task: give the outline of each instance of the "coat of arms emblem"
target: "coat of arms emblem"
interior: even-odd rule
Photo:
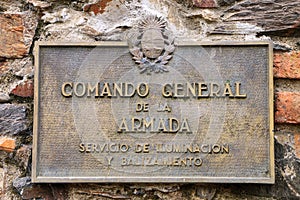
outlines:
[[[175,49],[174,42],[174,38],[166,28],[167,22],[161,17],[153,16],[149,16],[144,19],[138,24],[137,30],[133,37],[130,38],[128,42],[130,47],[129,48],[130,52],[133,56],[133,60],[139,65],[140,73],[149,73],[153,72],[158,73],[168,72],[166,65],[170,60]]]

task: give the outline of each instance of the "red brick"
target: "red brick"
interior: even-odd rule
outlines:
[[[24,35],[23,35],[25,27],[24,26],[21,14],[0,14],[0,22],[1,20],[0,27],[0,57],[13,58],[20,58],[27,54],[28,49],[27,48],[24,41]]]
[[[0,138],[0,150],[3,150],[7,152],[13,152],[16,146],[15,141],[14,139],[5,137],[1,137],[3,138]]]
[[[113,0],[100,0],[99,2],[92,4],[88,4],[83,7],[83,9],[85,12],[89,12],[89,13],[93,12],[96,16],[99,12],[101,14],[105,12],[105,8],[107,7],[108,3],[112,1]]]
[[[300,51],[291,51],[293,52],[285,53],[275,53],[273,63],[274,61],[274,77],[280,78],[299,79],[300,79]]]
[[[17,96],[24,97],[33,97],[34,93],[34,87],[33,82],[32,80],[28,80],[26,81],[21,83],[14,88],[11,92],[11,94],[13,94]]]
[[[195,7],[202,8],[214,8],[218,7],[218,6],[215,0],[193,0],[193,4]]]
[[[295,152],[297,157],[300,158],[300,133],[294,135],[295,147]]]
[[[298,92],[278,92],[277,94],[276,92],[275,111],[276,109],[275,116],[275,122],[278,123],[282,123],[299,124],[300,122],[300,93]]]

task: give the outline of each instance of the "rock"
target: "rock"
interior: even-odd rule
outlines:
[[[51,3],[46,2],[42,1],[34,0],[26,0],[27,3],[31,3],[34,7],[43,8],[41,9],[47,8],[51,6]]]
[[[293,48],[289,46],[289,45],[281,43],[275,42],[273,42],[273,49],[279,51],[291,51],[292,49]]]
[[[92,16],[94,15],[88,15],[85,13],[69,9],[64,8],[55,12],[51,13],[46,12],[42,18],[46,23],[51,23],[46,26],[45,31],[41,36],[42,39],[47,40],[53,40],[57,41],[61,40],[66,41],[77,41],[93,42],[96,40],[122,40],[125,34],[124,31],[132,26],[133,20],[131,16],[127,17],[129,10],[125,5],[118,2],[112,2],[107,8],[107,12],[100,15]]]
[[[11,94],[21,97],[33,97],[34,93],[34,88],[33,81],[31,80],[27,80],[20,82],[11,92]]]
[[[234,3],[235,3],[236,0],[217,0],[218,4],[218,5],[222,6],[226,6],[231,5]]]
[[[30,78],[33,77],[34,73],[34,69],[32,59],[30,57],[26,57],[22,59],[16,59],[12,62],[9,65],[11,70],[16,76],[21,77],[26,77]]]
[[[205,9],[201,10],[190,10],[188,11],[187,9],[184,13],[183,11],[182,14],[184,17],[191,18],[200,17],[209,22],[215,22],[219,21],[219,17],[220,17],[217,13],[211,10]]]
[[[293,150],[289,145],[285,144],[282,144],[278,143],[275,139],[275,163],[277,175],[276,180],[277,184],[273,186],[274,194],[273,196],[279,199],[283,199],[287,197],[289,198],[287,199],[299,199],[300,195],[300,175],[299,177],[300,171],[300,163],[299,159],[297,160],[294,153],[293,154]],[[284,187],[286,188],[281,188]]]
[[[0,35],[0,57],[13,58],[20,58],[27,54],[28,50],[26,47],[24,40],[24,36],[23,34],[25,27],[23,23],[22,16],[21,14],[0,14],[0,19],[1,23],[0,30],[1,34]]]
[[[295,153],[297,158],[300,159],[300,133],[295,133],[294,135],[295,149]]]
[[[0,137],[0,150],[2,150],[8,152],[13,152],[16,146],[16,142],[15,139],[11,138],[4,137]]]
[[[21,173],[17,166],[13,165],[15,164],[9,163],[12,161],[9,159],[3,159],[3,161],[1,157],[1,166],[4,168],[0,172],[2,171],[3,174],[1,178],[1,174],[0,175],[0,179],[3,178],[3,185],[0,185],[1,190],[5,193],[0,194],[0,199],[3,200],[10,200],[12,199],[17,200],[21,200],[20,196],[14,191],[13,184],[13,180],[15,180],[19,175],[20,177]],[[10,155],[12,154],[7,154]]]
[[[247,22],[243,22],[237,21],[238,22],[230,23],[225,23],[221,25],[218,25],[215,29],[207,31],[211,34],[255,34],[258,32],[260,32],[264,30],[260,27],[255,25],[255,24]]]
[[[34,35],[35,37],[35,32],[37,28],[38,24],[38,16],[36,16],[33,12],[29,11],[27,11],[22,13],[23,23],[25,28],[23,33],[24,37],[24,43],[27,50],[27,53],[29,53],[33,41]]]
[[[9,72],[10,68],[8,64],[10,64],[6,61],[0,61],[0,76],[4,75]],[[0,38],[1,40],[1,35]]]
[[[67,21],[70,17],[70,13],[69,9],[65,8],[63,8],[63,9],[57,12],[51,13],[46,12],[44,16],[43,15],[41,19],[45,22],[52,23],[63,22]]]
[[[0,13],[0,19],[1,23],[0,30],[1,34],[0,35],[0,57],[11,58],[20,58],[28,54],[31,46],[37,25],[37,18],[30,12],[22,12],[24,13],[10,14]]]
[[[237,25],[239,23],[252,25],[255,29],[256,32],[264,33],[265,32],[273,32],[291,29],[296,31],[300,28],[299,18],[300,6],[300,1],[294,1],[284,0],[280,1],[272,0],[264,0],[260,1],[246,0],[247,1],[242,1],[232,6],[224,12],[223,22],[218,24],[214,30],[209,33],[214,34],[240,34],[241,30],[236,30],[235,28]],[[252,32],[245,31],[245,34],[248,34]]]
[[[24,7],[21,2],[16,0],[17,1],[5,0],[1,0],[0,3],[0,11],[3,12],[8,12],[6,13],[15,12],[20,12],[22,7]]]
[[[67,199],[67,193],[63,184],[55,184],[51,185],[47,184],[26,184],[21,193],[23,199],[37,199],[53,200],[51,199],[62,200]]]
[[[25,171],[28,166],[28,164],[31,154],[31,146],[29,145],[24,145],[20,147],[17,151],[15,156],[18,161],[18,165],[21,166],[22,166],[22,167]]]
[[[193,4],[195,7],[202,8],[214,8],[218,7],[217,2],[214,0],[193,0]]]
[[[22,197],[22,199],[32,199],[41,198],[46,200],[59,199],[64,199],[62,198],[56,198],[59,196],[55,196],[55,194],[53,191],[53,187],[49,187],[49,185],[47,184],[33,184],[31,183],[31,179],[29,176],[25,176],[27,177],[17,178],[13,181],[13,186],[17,189],[19,193]]]
[[[26,111],[26,107],[21,105],[5,104],[0,104],[0,135],[4,136],[7,135],[16,135],[21,133],[28,129],[27,123]]]
[[[23,191],[23,188],[30,185],[31,183],[31,178],[27,176],[28,177],[17,178],[13,180],[13,185],[17,190],[21,195]]]
[[[0,92],[0,103],[6,103],[10,101],[10,99],[9,95],[8,95],[5,93]]]
[[[85,5],[83,8],[84,12],[86,12],[91,13],[95,15],[104,13],[107,6],[109,2],[113,1],[111,0],[101,0],[96,3],[90,4]]]
[[[210,187],[209,185],[207,186],[201,186],[197,187],[196,192],[197,196],[201,197],[200,198],[200,199],[204,199],[211,200],[213,199],[216,193],[216,187]]]
[[[5,182],[4,183],[5,179],[5,172],[3,168],[0,168],[0,196],[1,198],[3,193],[4,195],[5,190],[4,186]]]

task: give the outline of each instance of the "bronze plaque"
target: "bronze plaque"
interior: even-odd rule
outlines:
[[[165,24],[159,20],[159,28],[142,29],[150,22],[141,22],[141,31],[131,37],[128,43],[123,42],[79,43],[75,44],[37,43],[36,48],[34,130],[32,182],[215,182],[238,183],[274,183],[273,114],[272,47],[268,42],[210,43],[187,42],[174,44],[174,39],[165,29]]]

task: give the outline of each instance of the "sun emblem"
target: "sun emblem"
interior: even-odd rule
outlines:
[[[135,35],[128,40],[130,53],[133,55],[133,59],[138,65],[141,73],[149,73],[153,72],[157,73],[168,72],[166,65],[170,60],[175,49],[174,43],[174,39],[171,35],[166,29],[166,21],[162,17],[152,16],[148,16],[138,24],[138,29]]]

